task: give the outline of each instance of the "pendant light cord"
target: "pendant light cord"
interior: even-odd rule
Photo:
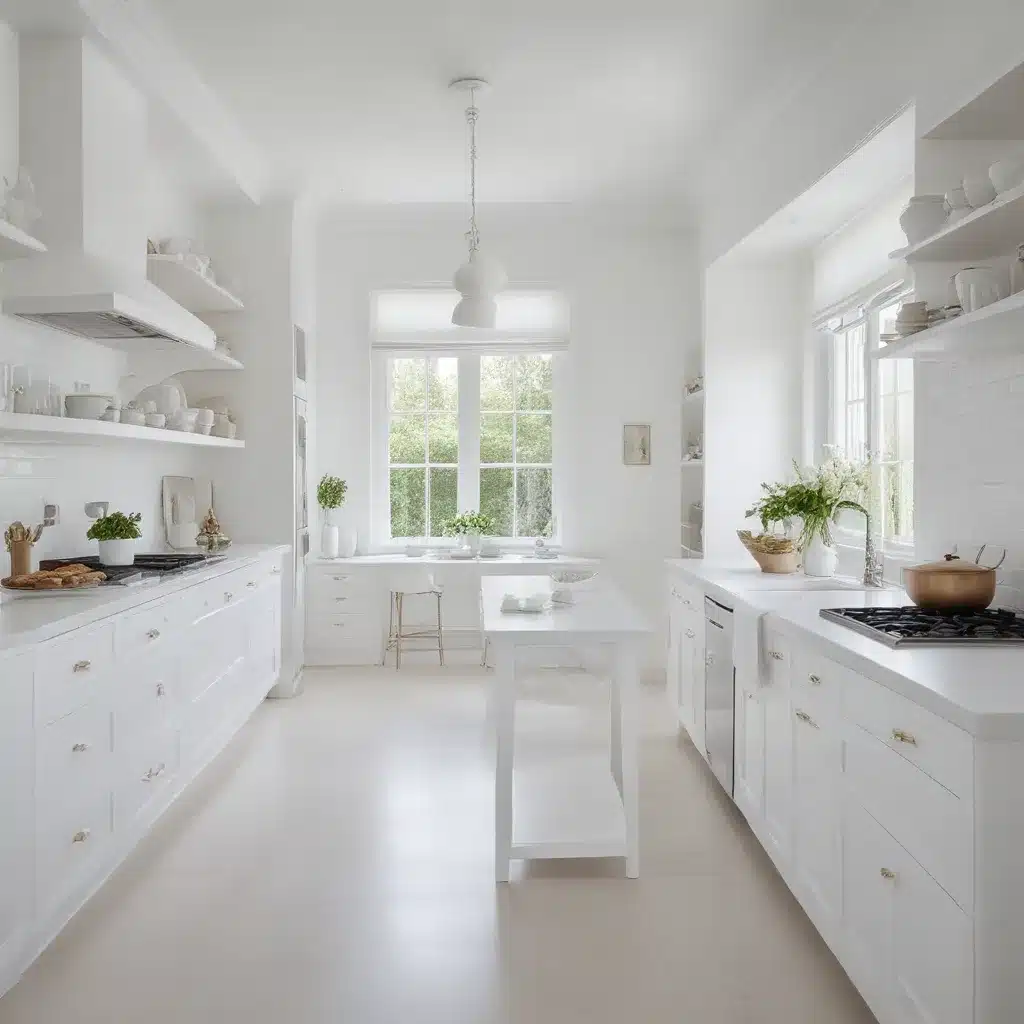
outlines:
[[[466,235],[469,245],[470,259],[479,250],[479,235],[476,216],[476,161],[477,157],[476,138],[476,125],[479,112],[475,105],[475,90],[470,90],[470,104],[465,113],[466,120],[470,130],[470,188],[471,210],[470,228]]]

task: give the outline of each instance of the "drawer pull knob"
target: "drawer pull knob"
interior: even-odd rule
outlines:
[[[894,880],[896,877],[896,873],[890,869],[883,867],[880,870],[881,877],[888,880]]]
[[[917,742],[916,738],[911,734],[903,730],[897,729],[892,730],[892,737],[894,741],[916,746]]]
[[[809,714],[804,711],[797,709],[795,712],[796,717],[801,721],[815,728],[819,728],[819,727]]]
[[[143,783],[152,781],[161,775],[165,770],[165,764],[161,763],[154,769],[150,768],[142,778]]]
[[[166,689],[164,683],[158,683],[156,687],[156,697],[162,697],[166,695]]]
[[[78,742],[73,745],[72,750],[73,752],[80,753],[87,751],[89,748],[89,744],[82,742]]]
[[[281,568],[279,567],[274,567],[271,571],[272,576],[273,575],[280,575],[281,573]]]
[[[153,628],[148,631],[146,635],[151,640],[155,640],[160,638],[161,634],[159,629]]]
[[[345,575],[336,575],[331,577],[332,580],[340,582],[345,582],[349,580],[351,576]]]
[[[233,598],[233,593],[229,591],[224,592],[224,599],[225,603],[229,603]]]
[[[771,659],[777,661],[783,661],[784,657],[782,653],[771,649],[768,653]]]
[[[345,596],[338,596],[334,599],[338,602],[343,602],[348,600],[349,599]]]
[[[81,660],[74,663],[72,671],[78,673],[88,671],[91,667],[91,661],[87,660]]]
[[[686,637],[690,639],[695,638],[695,632],[691,629],[687,629],[685,632]]]
[[[821,685],[822,680],[819,675],[814,674],[810,674],[808,677],[810,684],[816,686]]]
[[[86,842],[90,835],[90,829],[82,829],[75,833],[72,838],[72,843],[81,843]]]
[[[256,589],[259,583],[255,581],[250,581],[246,584],[248,589]]]

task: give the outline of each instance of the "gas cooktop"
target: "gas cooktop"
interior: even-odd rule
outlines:
[[[979,644],[1024,644],[1024,618],[1009,610],[960,610],[934,611],[913,606],[879,608],[845,608],[823,609],[820,613],[823,618],[847,627],[893,648],[911,645]]]
[[[221,561],[225,556],[216,556],[208,557],[202,554],[174,553],[170,554],[137,554],[132,566],[107,566],[102,564],[97,556],[86,556],[79,558],[44,560],[40,562],[40,569],[53,569],[72,564],[83,564],[103,571],[107,577],[106,585],[117,584],[123,585],[182,573]]]

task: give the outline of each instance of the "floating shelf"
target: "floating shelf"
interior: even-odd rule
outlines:
[[[150,281],[186,309],[195,314],[238,311],[244,308],[243,303],[225,288],[206,276],[187,266],[178,256],[157,254],[147,256],[147,275]]]
[[[937,360],[1000,350],[1024,351],[1024,292],[1019,292],[1004,299],[888,344],[873,352],[874,357],[880,359],[915,358]]]
[[[975,210],[955,223],[949,224],[925,240],[890,253],[890,259],[905,259],[909,262],[926,261],[966,261],[992,258],[1009,252],[1024,239],[1024,184],[1000,195],[992,202]]]
[[[37,239],[11,224],[5,220],[0,219],[0,261],[4,261],[22,258],[47,251],[46,245]]]
[[[94,420],[3,412],[0,416],[0,443],[9,442],[88,443],[96,439],[131,440],[215,448],[244,449],[245,441],[171,430]]]
[[[687,460],[683,459],[681,463],[682,467],[703,467],[703,459],[693,459]]]

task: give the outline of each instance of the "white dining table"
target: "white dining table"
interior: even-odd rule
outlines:
[[[637,721],[638,650],[653,629],[648,621],[612,582],[601,580],[577,593],[571,605],[549,604],[539,613],[502,612],[502,600],[509,594],[521,597],[551,593],[554,586],[549,576],[484,576],[481,585],[482,627],[495,659],[490,718],[495,732],[495,877],[500,883],[510,880],[510,861],[557,858],[624,857],[627,878],[639,876]],[[537,660],[523,655],[539,648],[566,648],[600,654],[594,661],[603,666],[610,683],[611,702],[610,757],[600,762],[566,751],[542,781],[523,779],[515,764],[515,706],[519,680]]]

